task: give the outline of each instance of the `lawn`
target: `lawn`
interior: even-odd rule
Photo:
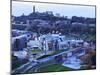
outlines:
[[[88,35],[84,34],[79,36],[81,37],[79,38],[81,38],[86,41],[95,41],[96,40],[96,36],[95,35],[87,34]]]
[[[16,58],[18,57],[12,56],[12,64],[11,62],[12,66],[12,70],[17,68],[28,62],[28,60],[27,59],[23,59],[23,60]]]
[[[44,56],[37,58],[40,59],[45,58],[51,56],[58,54],[65,51],[66,50],[57,50],[52,53],[47,55],[45,55]]]
[[[50,55],[55,55],[65,51],[67,50],[57,50],[55,51]]]
[[[39,59],[42,59],[50,56],[52,55],[45,55],[43,56],[42,56],[38,58],[37,57],[37,61]]]
[[[38,72],[52,72],[65,71],[69,71],[73,70],[69,68],[61,65],[62,64],[54,64],[50,65],[47,65],[49,66],[41,67],[42,68],[38,69]]]
[[[32,50],[32,54],[36,54],[42,52],[42,50]]]

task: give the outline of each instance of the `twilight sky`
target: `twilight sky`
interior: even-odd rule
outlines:
[[[15,16],[19,16],[23,14],[24,12],[25,15],[29,15],[32,11],[34,5],[36,9],[36,11],[41,12],[49,11],[53,11],[54,15],[56,13],[58,13],[62,16],[68,16],[70,18],[73,16],[79,16],[88,17],[95,18],[95,7],[93,6],[89,6],[75,5],[69,5],[57,4],[53,4],[39,3],[25,2],[17,2],[13,1],[12,4],[12,14]]]

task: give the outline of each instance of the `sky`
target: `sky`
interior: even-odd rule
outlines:
[[[17,2],[13,1],[12,4],[12,15],[17,16],[19,16],[23,14],[24,13],[26,15],[30,15],[28,14],[32,13],[33,9],[33,6],[35,6],[35,10],[39,12],[51,11],[55,14],[58,13],[62,16],[68,16],[70,18],[73,16],[86,17],[95,18],[95,7],[94,6],[90,6],[76,5],[69,5],[65,4],[67,5],[59,4],[54,4],[40,3],[26,2]]]

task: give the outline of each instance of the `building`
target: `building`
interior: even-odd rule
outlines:
[[[17,51],[24,50],[22,49],[27,47],[27,41],[28,39],[27,34],[22,34],[24,35],[17,36],[12,38],[12,49],[13,51]]]

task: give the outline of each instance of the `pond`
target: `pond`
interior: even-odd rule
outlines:
[[[68,57],[64,63],[61,65],[74,69],[80,69],[81,67],[81,65],[82,61],[76,57],[74,56],[70,56],[72,57]]]

